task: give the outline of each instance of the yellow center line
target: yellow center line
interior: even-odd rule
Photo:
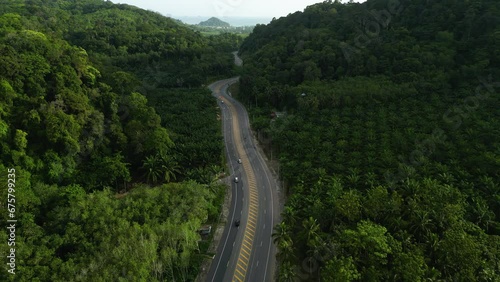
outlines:
[[[240,270],[241,268],[241,271],[247,271],[244,269],[246,268],[242,266],[244,265],[238,264],[236,267],[237,270],[239,266]],[[246,262],[242,261],[240,262],[244,263]],[[246,264],[245,265],[246,267]]]
[[[252,245],[250,240],[244,240],[245,247],[249,249],[250,251],[252,246]]]
[[[245,275],[239,271],[239,269],[236,269],[236,270],[244,279]]]
[[[250,253],[243,248],[242,247],[243,252],[249,256],[250,256]]]
[[[253,222],[249,221],[248,224],[251,228],[252,227],[253,230],[255,228],[255,224],[254,226]],[[255,218],[252,219],[257,220]]]
[[[249,255],[250,255],[248,252],[251,251],[251,245],[246,244],[244,243],[243,249],[247,250],[248,256]]]
[[[256,221],[257,220],[254,216],[250,215],[249,215],[252,219]],[[253,227],[255,227],[254,224]]]
[[[245,239],[244,241],[247,245],[246,247],[251,250],[253,239],[253,238],[249,239]]]
[[[244,263],[246,267],[247,263],[244,261],[248,261],[250,257],[250,256],[249,252],[245,250],[244,254],[242,251],[241,256],[241,257],[245,259],[240,260],[243,262],[244,262]],[[244,265],[238,265],[241,267],[245,270],[245,267],[242,266]]]
[[[236,112],[232,104],[223,97],[221,98],[227,106],[228,105],[232,115],[233,136],[235,141],[237,154],[242,160],[241,164],[246,174],[249,190],[249,204],[246,224],[244,232],[244,239],[239,251],[237,265],[234,274],[233,280],[244,281],[245,279],[254,239],[255,232],[255,228],[257,224],[258,206],[259,208],[258,193],[255,175],[247,156],[245,149],[243,148],[240,131],[239,123]],[[238,274],[243,280],[239,279]]]

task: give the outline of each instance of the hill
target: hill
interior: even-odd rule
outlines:
[[[500,248],[499,118],[500,104],[498,90],[500,74],[500,2],[491,0],[471,1],[445,0],[427,1],[423,0],[401,1],[369,0],[362,4],[328,1],[310,6],[303,11],[273,21],[267,25],[258,25],[241,46],[240,53],[245,62],[241,78],[239,98],[251,108],[252,123],[273,156],[279,159],[281,176],[289,194],[282,223],[275,227],[274,240],[279,247],[280,271],[278,281],[292,281],[298,277],[304,281],[415,281],[432,280],[455,281],[485,281],[500,276],[497,260]],[[271,119],[270,112],[283,112],[282,116]]]
[[[198,24],[199,26],[210,27],[228,27],[232,26],[230,24],[219,19],[215,17],[211,17],[211,18],[205,21],[203,21]]]
[[[15,232],[7,232],[7,221],[2,221],[0,235],[3,241],[15,237],[11,244],[0,244],[0,253],[12,256],[8,264],[3,264],[0,281],[194,281],[208,245],[207,241],[202,241],[197,231],[202,224],[217,220],[224,189],[214,181],[223,169],[223,144],[216,102],[203,85],[218,76],[232,76],[233,57],[230,52],[237,48],[237,37],[229,35],[206,37],[163,16],[131,6],[96,0],[71,1],[67,0],[31,1],[14,0],[1,4],[0,12],[0,182],[5,184],[5,189],[0,189],[0,198],[10,203],[11,219],[17,220]]]

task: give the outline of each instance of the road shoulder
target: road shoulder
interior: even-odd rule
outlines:
[[[229,213],[230,208],[231,204],[231,181],[230,177],[226,177],[220,180],[220,184],[225,185],[226,189],[223,206],[221,212],[217,226],[213,231],[214,232],[212,240],[207,252],[210,253],[216,253],[223,234]],[[211,267],[211,265],[214,260],[213,258],[206,258],[203,262],[200,267],[200,271],[195,281],[198,282],[205,282]]]

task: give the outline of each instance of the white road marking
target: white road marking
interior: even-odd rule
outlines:
[[[216,274],[222,259],[222,257],[224,253],[232,228],[230,228],[227,234],[222,251],[216,266],[214,273],[214,275],[211,281],[213,282],[215,279],[215,274]],[[236,211],[236,205],[234,205],[234,206],[231,218],[231,222],[235,221],[234,220],[234,216]],[[229,156],[230,155],[229,150],[227,144],[225,147],[227,156]],[[226,137],[228,136],[224,135],[224,139],[227,143],[231,144],[233,142],[230,142]],[[234,167],[232,163],[233,162],[229,162],[231,167],[231,170],[234,174]],[[237,189],[235,189],[235,197],[233,198],[237,199],[238,196]],[[231,126],[228,122],[228,128],[231,129]],[[233,136],[231,133],[230,137],[232,140]],[[226,268],[227,268],[229,264],[229,260],[226,266]]]

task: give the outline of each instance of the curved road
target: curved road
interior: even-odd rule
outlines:
[[[227,158],[231,172],[231,205],[225,229],[218,246],[217,253],[212,262],[207,280],[209,282],[242,281],[273,281],[276,264],[275,258],[276,250],[271,237],[273,226],[278,222],[280,213],[277,187],[276,182],[261,155],[256,149],[250,130],[248,115],[243,105],[231,97],[227,93],[228,86],[238,81],[238,77],[214,82],[209,87],[216,98],[221,109]],[[240,227],[236,227],[234,223],[237,219],[241,221]],[[234,177],[238,177],[239,181],[234,183]],[[241,164],[237,162],[239,157],[241,160]]]

